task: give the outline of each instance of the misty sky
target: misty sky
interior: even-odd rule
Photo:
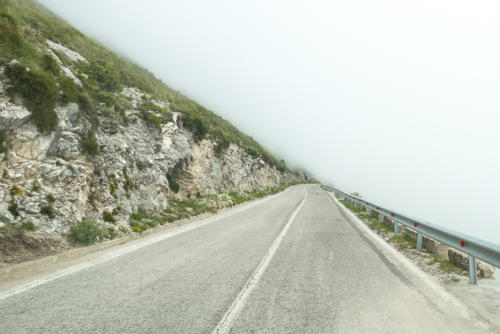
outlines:
[[[169,85],[218,113],[289,163],[302,165],[324,182],[331,183],[346,191],[357,191],[367,198],[393,209],[500,244],[500,149],[500,44],[497,37],[500,32],[499,5],[497,1],[420,0],[411,2],[392,0],[306,1],[168,0],[39,0],[44,4],[84,32],[149,69]]]

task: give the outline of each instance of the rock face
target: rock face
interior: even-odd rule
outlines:
[[[273,167],[247,155],[243,149],[233,144],[218,157],[214,152],[215,143],[207,139],[195,143],[191,133],[184,128],[176,115],[159,129],[151,127],[134,109],[125,112],[128,117],[128,125],[121,124],[115,118],[101,114],[99,127],[95,131],[95,138],[100,152],[93,156],[83,152],[81,140],[92,128],[90,122],[80,115],[77,104],[70,104],[56,108],[59,121],[55,131],[47,135],[40,133],[30,120],[30,112],[22,106],[11,103],[5,95],[0,92],[0,127],[7,135],[6,145],[9,149],[0,163],[0,224],[31,222],[39,230],[51,233],[67,233],[72,225],[84,219],[103,222],[103,212],[112,213],[119,224],[125,224],[132,213],[140,211],[150,214],[168,207],[170,198],[220,192],[240,192],[263,188],[298,180],[297,176],[279,172]],[[169,180],[176,180],[181,190],[176,194],[169,189]],[[136,89],[124,90],[129,95],[140,95]]]

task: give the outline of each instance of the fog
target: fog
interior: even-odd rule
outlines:
[[[499,244],[500,240],[499,210],[500,168],[500,80],[499,5],[497,1],[422,0],[413,2],[380,0],[320,1],[247,1],[225,0],[200,1],[116,0],[40,0],[48,7],[85,33],[147,68],[168,84],[227,119],[291,165],[303,166],[323,182],[333,184],[347,192],[357,191],[366,198],[399,211]]]

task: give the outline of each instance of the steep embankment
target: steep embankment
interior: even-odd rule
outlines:
[[[0,4],[0,128],[0,236],[0,252],[11,257],[18,247],[49,250],[64,243],[60,237],[82,222],[96,222],[84,228],[85,241],[110,238],[133,229],[139,231],[150,225],[184,217],[172,208],[172,204],[187,206],[186,210],[197,211],[181,200],[196,198],[213,208],[230,205],[240,199],[239,194],[299,181],[301,177],[288,171],[283,161],[278,161],[251,138],[243,134],[226,121],[201,106],[169,88],[147,71],[113,54],[77,31],[38,5],[28,1],[2,0]]]

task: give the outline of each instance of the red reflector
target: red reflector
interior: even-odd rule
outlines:
[[[391,217],[394,217],[394,213],[391,213]]]
[[[414,223],[414,227],[417,227],[419,225],[416,223]]]
[[[376,207],[377,210],[379,210],[379,207]]]
[[[467,243],[465,241],[461,241],[461,247],[465,247]]]

